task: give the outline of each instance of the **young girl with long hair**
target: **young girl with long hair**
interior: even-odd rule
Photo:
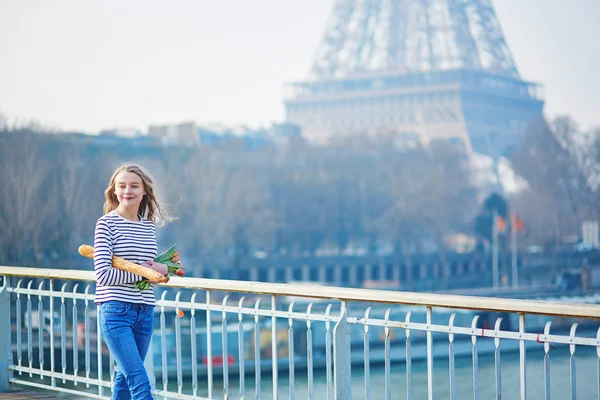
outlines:
[[[152,399],[150,383],[144,365],[153,331],[155,298],[153,288],[141,291],[135,287],[135,282],[143,279],[139,275],[113,268],[112,263],[113,255],[155,270],[164,275],[168,273],[167,266],[153,261],[157,257],[156,225],[173,219],[158,199],[153,181],[143,168],[134,164],[125,164],[114,171],[105,194],[104,214],[96,223],[94,243],[94,264],[97,281],[96,285],[95,302],[99,306],[100,326],[104,339],[118,366],[114,381],[112,399],[119,400],[129,399],[138,400]],[[175,262],[180,258],[177,253]]]

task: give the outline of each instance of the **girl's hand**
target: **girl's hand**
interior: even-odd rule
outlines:
[[[167,275],[168,273],[168,269],[167,265],[153,261],[148,261],[140,265],[153,269],[158,272],[162,275]]]

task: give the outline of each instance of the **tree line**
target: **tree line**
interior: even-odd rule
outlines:
[[[165,247],[175,242],[190,259],[221,257],[235,262],[259,251],[265,254],[314,255],[318,250],[360,248],[373,253],[387,246],[399,256],[434,248],[443,260],[449,250],[446,237],[460,233],[478,237],[484,242],[486,232],[479,232],[475,221],[483,212],[486,192],[476,184],[469,159],[461,149],[450,143],[436,141],[426,148],[417,145],[401,146],[393,136],[356,137],[322,146],[311,145],[299,139],[282,144],[268,143],[257,148],[249,148],[244,140],[232,140],[224,144],[198,147],[168,146],[122,138],[104,138],[72,133],[48,132],[39,126],[10,126],[0,123],[0,228],[0,264],[73,267],[78,261],[76,250],[81,243],[92,243],[95,221],[102,214],[103,192],[114,169],[125,161],[136,162],[148,168],[159,184],[160,191],[179,219],[159,230],[159,243]],[[514,167],[528,182],[528,188],[506,201],[528,225],[522,242],[558,247],[566,235],[576,235],[583,220],[598,219],[600,143],[598,130],[582,134],[569,118],[558,118],[549,123],[539,121],[531,126],[510,158]]]

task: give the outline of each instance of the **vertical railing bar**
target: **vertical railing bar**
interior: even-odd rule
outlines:
[[[385,315],[385,321],[386,325],[384,327],[385,340],[384,345],[384,352],[385,374],[384,384],[385,390],[385,400],[391,400],[391,381],[390,348],[390,328],[388,324],[391,311],[391,308],[387,308]]]
[[[310,400],[314,399],[313,388],[313,355],[312,332],[310,316],[313,305],[312,301],[308,306],[306,314],[307,322],[307,361],[308,393],[308,399]]]
[[[545,393],[545,400],[551,400],[551,395],[550,374],[550,355],[549,351],[550,349],[550,345],[548,341],[544,341],[544,379],[545,385],[544,383]],[[545,326],[544,331],[544,335],[547,336],[550,334],[550,329],[552,321],[548,321]]]
[[[434,396],[433,385],[433,343],[432,332],[430,329],[432,322],[432,307],[428,306],[426,309],[426,318],[427,330],[426,334],[427,346],[427,370],[428,392],[428,400],[433,400]]]
[[[289,370],[288,369],[289,376],[289,400],[295,400],[295,362],[294,339],[294,333],[292,313],[293,313],[294,302],[291,302],[288,312],[289,312],[288,325],[289,325],[288,332],[288,364]]]
[[[62,383],[67,383],[65,378],[67,366],[66,359],[66,336],[65,313],[65,290],[67,285],[68,284],[64,283],[61,290],[61,298],[60,321],[61,343],[61,360],[62,372],[63,376]]]
[[[472,320],[471,329],[472,352],[473,386],[474,400],[479,400],[479,374],[478,361],[477,338],[476,332],[477,326],[477,322],[480,316],[476,315]]]
[[[212,335],[211,298],[211,291],[206,289],[206,303],[207,307],[206,311],[207,349],[207,361],[208,397],[213,399],[213,370],[212,347]]]
[[[278,400],[278,365],[277,342],[277,319],[275,315],[276,307],[276,296],[272,294],[271,299],[271,310],[272,314],[271,321],[271,333],[272,339],[271,343],[272,361],[272,376],[273,396],[273,400]]]
[[[575,358],[576,344],[569,344],[570,356],[570,363],[569,361],[570,368],[570,374],[571,396],[571,400],[576,400],[576,363]],[[578,323],[573,323],[570,332],[571,342],[575,338],[576,332],[577,326],[578,328]]]
[[[55,370],[54,331],[54,293],[53,295],[54,287],[54,279],[49,279],[49,298],[50,332],[50,341],[49,345],[50,359],[51,386],[56,387]],[[40,325],[40,329],[42,329],[42,325]]]
[[[364,374],[365,396],[365,400],[371,400],[370,389],[370,353],[369,330],[370,328],[368,323],[365,323],[364,326],[363,346],[364,348]],[[365,316],[364,317],[365,321],[368,321],[369,317],[372,307],[368,307],[365,312]]]
[[[223,372],[223,395],[225,400],[229,399],[229,384],[228,361],[228,352],[227,345],[228,347],[227,338],[228,333],[227,322],[227,313],[224,309],[222,312],[222,350],[223,366],[222,364]],[[226,307],[229,295],[226,295],[222,301],[223,307]]]
[[[100,319],[100,314],[101,313],[97,312],[96,319],[96,323],[97,345],[97,357],[98,377],[97,375],[98,392],[99,396],[103,396],[104,388],[101,383],[102,379],[102,349],[102,339]]]
[[[334,390],[333,367],[333,359],[332,355],[333,351],[332,337],[331,322],[330,315],[332,304],[328,304],[326,308],[326,314],[325,312],[326,319],[325,323],[326,331],[326,347],[325,351],[326,355],[326,368],[327,390],[327,400],[334,400]]]
[[[244,337],[243,315],[242,311],[244,298],[246,297],[241,297],[238,303],[238,356],[239,378],[239,396],[240,400],[245,400],[245,360]]]
[[[28,352],[28,361],[30,370],[29,377],[32,377],[33,375],[31,371],[33,367],[33,340],[32,323],[33,325],[32,316],[31,289],[33,281],[29,281],[27,288],[28,291],[27,296],[27,330]]]
[[[519,314],[519,333],[520,341],[519,345],[520,357],[520,396],[521,400],[526,400],[526,386],[526,343],[522,335],[525,333],[526,319],[525,314]]]
[[[78,319],[77,315],[78,313],[77,300],[75,295],[77,291],[79,283],[75,283],[73,290],[73,299],[72,314],[73,312],[72,320],[72,324],[73,338],[72,342],[73,352],[73,372],[74,376],[78,376],[79,370],[79,359],[78,355],[79,351],[78,346]],[[75,387],[79,383],[75,379],[73,383]]]
[[[196,330],[195,309],[194,304],[197,293],[195,291],[192,295],[190,302],[191,302],[190,315],[190,331],[191,349],[191,353],[192,381],[192,391],[193,397],[197,397],[198,386],[197,365],[198,360],[197,359],[196,336]]]
[[[410,336],[411,332],[407,327],[405,330],[406,340],[405,348],[406,352],[406,378],[407,396],[407,400],[412,400],[412,370],[411,347],[411,340]],[[406,325],[410,322],[411,314],[412,316],[412,311],[408,311],[405,318]]]
[[[167,347],[165,311],[165,302],[167,291],[164,291],[161,296],[161,300],[160,315],[159,319],[160,323],[161,341],[161,360],[162,374],[161,378],[164,392],[168,392],[168,376],[167,353]]]
[[[448,337],[449,341],[449,374],[450,396],[450,400],[456,400],[455,372],[455,365],[454,342],[454,335],[453,330],[454,322],[456,315],[454,312],[450,317],[448,327],[449,325],[449,333]]]
[[[496,395],[496,400],[502,400],[502,390],[501,367],[501,360],[500,343],[499,332],[501,328],[502,319],[501,317],[497,319],[495,325],[495,331],[494,335],[495,335],[494,341],[495,349],[495,373]]]
[[[22,365],[22,341],[21,334],[22,336],[21,327],[21,304],[20,293],[21,292],[17,291],[16,296],[16,322],[17,356],[17,363],[20,368]],[[20,278],[16,286],[16,290],[20,289],[20,286],[22,281]],[[22,371],[19,369],[19,375],[22,375]]]
[[[39,285],[38,290],[39,288],[38,301],[38,343],[39,347],[38,356],[40,370],[43,370],[44,360],[44,349],[43,326],[43,309],[42,296],[41,292],[44,281],[42,280]],[[40,379],[42,380],[44,379],[44,375],[40,373]]]
[[[178,291],[175,298],[175,314],[175,327],[176,349],[176,364],[177,382],[178,394],[182,394],[183,387],[182,368],[181,340],[181,321],[180,312],[183,313],[183,311],[179,307],[179,303],[181,292],[182,291]]]
[[[90,324],[89,301],[88,297],[90,285],[86,285],[85,292],[86,295],[84,303],[85,304],[84,313],[84,319],[85,341],[84,345],[85,355],[86,381],[86,388],[90,388],[91,362],[91,343]],[[98,308],[98,314],[100,311]]]
[[[261,367],[260,344],[260,336],[259,315],[258,311],[261,299],[259,297],[255,304],[255,311],[254,340],[255,376],[255,398],[260,400],[261,396]]]

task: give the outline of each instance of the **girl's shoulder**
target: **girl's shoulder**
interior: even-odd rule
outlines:
[[[138,214],[139,219],[140,219],[139,223],[149,226],[153,226],[154,227],[156,225],[155,222],[140,214]]]
[[[114,210],[105,214],[98,218],[97,222],[113,222],[119,218],[120,216]]]
[[[97,219],[96,226],[104,226],[110,228],[114,228],[116,220],[116,215],[119,216],[113,211],[103,215]]]
[[[153,221],[146,218],[142,216],[140,216],[140,221],[139,223],[143,225],[146,229],[149,229],[154,232],[156,229],[156,225]]]

